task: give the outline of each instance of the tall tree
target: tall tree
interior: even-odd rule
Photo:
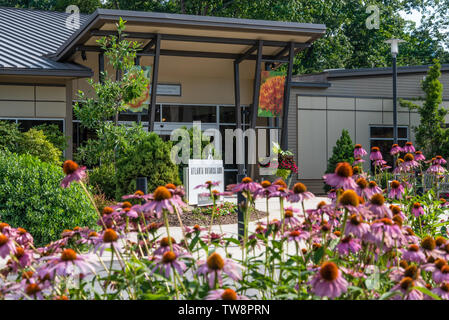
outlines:
[[[420,116],[420,124],[413,128],[415,132],[417,146],[422,150],[427,157],[431,157],[438,155],[449,156],[449,144],[448,146],[449,130],[445,125],[445,117],[448,112],[441,104],[442,101],[443,87],[439,79],[441,75],[441,66],[438,60],[434,60],[434,65],[430,67],[427,76],[422,82],[422,89],[425,93],[425,97],[421,106],[410,101],[400,100],[402,106],[417,110]]]

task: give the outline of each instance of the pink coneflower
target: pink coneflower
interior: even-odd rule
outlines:
[[[296,209],[291,207],[286,207],[284,211],[285,225],[291,226],[295,226],[300,224],[301,223],[299,219],[293,215],[295,214],[293,213],[298,213],[300,209]]]
[[[358,195],[367,199],[371,198],[372,194],[372,189],[371,189],[368,187],[369,185],[368,181],[364,178],[360,178],[356,180],[357,187],[355,191],[356,191]]]
[[[415,154],[415,160],[418,161],[424,161],[426,159],[422,152],[420,151],[416,151]]]
[[[308,239],[310,236],[308,232],[297,229],[297,230],[288,231],[284,233],[284,238],[286,238],[288,242],[293,241],[299,244],[301,241],[302,240]]]
[[[393,217],[397,215],[403,220],[405,220],[406,216],[405,215],[402,211],[400,207],[395,205],[390,205],[389,208],[391,211],[393,215]]]
[[[426,254],[426,257],[440,258],[442,256],[443,252],[437,248],[436,242],[434,238],[430,236],[425,236],[421,241],[421,247],[422,251]]]
[[[301,202],[305,200],[314,198],[315,197],[312,192],[307,191],[307,188],[303,183],[299,182],[293,186],[292,193],[288,194],[287,200],[292,203],[299,202]]]
[[[218,253],[215,252],[210,255],[206,261],[199,261],[200,266],[199,267],[197,273],[204,276],[208,279],[208,283],[210,288],[214,287],[217,282],[222,287],[222,274],[223,272],[229,276],[232,279],[236,281],[241,279],[241,277],[238,270],[243,268],[232,260],[227,258],[223,259]]]
[[[261,188],[260,184],[256,182],[253,182],[253,181],[250,177],[246,177],[242,179],[241,183],[238,184],[233,187],[232,192],[236,193],[239,192],[246,191],[251,193],[255,193],[257,190]]]
[[[382,189],[379,187],[375,181],[370,181],[368,185],[368,188],[373,196],[375,194],[378,193],[383,193]]]
[[[434,163],[437,164],[441,165],[445,165],[447,162],[442,156],[438,155],[435,158],[435,159]]]
[[[449,282],[449,266],[445,260],[441,259],[437,259],[433,262],[435,263],[429,263],[422,266],[424,270],[432,272],[432,279],[437,283]]]
[[[157,270],[167,278],[169,278],[171,273],[172,269],[176,271],[179,275],[183,275],[184,272],[187,268],[186,264],[182,261],[180,259],[184,257],[190,257],[190,255],[185,253],[176,253],[172,251],[167,251],[160,255],[155,255],[152,260],[155,264],[155,266],[150,273],[153,274]]]
[[[121,237],[116,233],[116,231],[110,228],[109,228],[105,230],[104,230],[100,236],[96,239],[97,241],[93,250],[95,252],[100,251],[100,255],[102,255],[105,249],[109,248],[113,249],[117,251],[121,251],[122,249],[117,240]]]
[[[417,167],[419,167],[419,163],[416,161],[415,161],[414,157],[411,153],[407,153],[404,157],[404,160],[402,164],[401,165],[402,168],[404,168],[404,171],[410,171]]]
[[[12,240],[7,236],[3,234],[0,234],[0,257],[5,258],[11,254],[15,254],[16,250],[16,248]]]
[[[445,173],[446,173],[447,170],[440,165],[438,164],[433,163],[426,171],[426,173],[430,174],[441,175]]]
[[[187,226],[184,226],[186,236],[189,236],[193,234],[198,234],[202,231],[204,231],[208,229],[197,224],[195,224],[195,225],[191,227]]]
[[[440,285],[440,286],[433,289],[431,291],[440,297],[445,300],[449,300],[449,283],[447,282],[445,282]]]
[[[403,239],[401,228],[390,219],[388,218],[384,218],[373,221],[371,228],[372,232],[371,234],[372,238],[377,244],[382,245],[384,244],[387,247],[392,247],[396,243],[401,243]]]
[[[406,243],[413,243],[411,244],[418,243],[420,240],[420,238],[416,236],[414,232],[410,227],[406,226],[404,226],[403,229],[403,234],[406,241]]]
[[[220,183],[220,181],[207,181],[203,184],[201,184],[194,187],[194,189],[204,188],[205,189],[211,189],[211,188],[219,185]]]
[[[166,252],[170,251],[174,251],[174,253],[178,254],[182,252],[183,248],[177,244],[174,238],[170,237],[171,242],[172,246],[172,250],[170,248],[169,238],[167,237],[163,237],[159,242],[159,247],[154,251],[154,255],[158,255],[161,256]]]
[[[402,148],[397,144],[393,144],[391,149],[390,152],[391,155],[395,155],[401,152],[402,152]]]
[[[345,231],[345,235],[347,236],[351,234],[361,239],[362,239],[364,235],[370,232],[370,225],[363,221],[362,217],[356,214],[352,214],[349,218],[346,225]]]
[[[360,158],[366,155],[367,155],[367,153],[365,149],[364,150],[361,144],[356,144],[354,147],[354,158]]]
[[[350,236],[347,236],[343,238],[337,246],[336,248],[340,255],[347,255],[351,252],[353,253],[357,253],[361,248],[360,241],[359,239],[355,239]]]
[[[404,147],[403,148],[403,152],[408,153],[414,153],[416,151],[414,146],[413,146],[412,142],[406,142]]]
[[[423,208],[419,202],[415,202],[412,207],[411,212],[416,216],[414,217],[418,217],[425,214]]]
[[[415,287],[415,283],[413,279],[410,277],[404,277],[399,283],[392,287],[391,291],[399,291],[402,293],[403,297],[399,296],[401,295],[396,295],[390,299],[399,300],[397,299],[410,300],[423,300],[424,296],[423,295],[419,290],[413,289]]]
[[[24,229],[19,227],[18,229],[17,227],[17,233],[15,239],[16,242],[21,245],[24,246],[32,245],[33,243],[33,237]]]
[[[94,264],[96,264],[96,260],[90,255],[84,255],[78,254],[72,249],[64,249],[60,255],[42,258],[42,260],[50,260],[44,265],[39,269],[39,275],[44,275],[49,274],[53,279],[54,275],[65,276],[77,274],[81,273],[85,275],[90,271],[95,272]]]
[[[75,181],[79,181],[84,178],[85,178],[86,174],[86,167],[79,167],[78,164],[71,160],[66,160],[63,165],[63,171],[66,175],[62,181],[61,182],[61,187],[66,188],[70,186],[71,182]]]
[[[126,195],[122,196],[122,199],[126,200],[133,199],[144,200],[146,201],[150,199],[151,197],[151,195],[147,194],[146,196],[141,190],[137,190],[134,194]]]
[[[342,277],[342,274],[334,262],[324,262],[321,266],[319,270],[311,281],[312,291],[315,295],[322,297],[326,296],[332,299],[340,296],[347,291],[348,284],[346,280]]]
[[[257,189],[254,193],[254,196],[260,198],[260,197],[267,198],[271,197],[274,192],[276,192],[279,186],[273,184],[269,181],[266,180],[261,182],[261,188]]]
[[[16,251],[14,255],[17,260],[9,260],[11,268],[12,268],[13,272],[17,272],[18,269],[23,269],[31,265],[31,263],[33,259],[33,252],[22,247],[16,247]]]
[[[388,197],[394,199],[402,199],[404,191],[404,188],[400,182],[396,180],[392,180],[390,184],[390,190],[388,194]]]
[[[337,188],[335,189],[341,188],[345,190],[348,189],[356,189],[357,186],[355,182],[352,178],[353,172],[353,168],[349,163],[345,162],[341,162],[337,164],[334,174],[327,174],[322,177],[325,179],[325,183],[331,186]]]
[[[373,161],[382,160],[383,158],[379,148],[377,147],[372,147],[371,150],[370,157],[369,157],[371,161]]]
[[[205,298],[205,300],[249,300],[246,296],[240,295],[238,295],[234,290],[227,288],[229,289],[219,289],[211,291],[208,294]]]
[[[390,169],[389,168],[389,166],[386,166],[386,161],[382,159],[378,159],[380,160],[374,160],[373,163],[374,166],[378,167],[382,170]]]
[[[355,158],[353,163],[352,164],[353,166],[357,166],[357,165],[365,162],[365,160],[361,158]]]
[[[391,211],[385,204],[385,199],[383,195],[379,193],[378,194],[374,194],[370,199],[370,201],[368,205],[367,206],[368,209],[379,218],[383,218],[385,217],[389,218],[393,218],[393,215]]]
[[[360,203],[360,199],[356,192],[353,190],[345,190],[340,196],[337,200],[338,206],[346,209],[350,211],[357,211]]]
[[[407,249],[401,249],[402,253],[402,258],[407,261],[421,263],[426,261],[426,258],[423,252],[421,252],[419,246],[415,244],[411,244]]]
[[[208,243],[218,244],[222,245],[224,242],[223,240],[224,234],[219,234],[217,233],[211,232],[201,237],[202,240]]]
[[[142,210],[145,212],[149,212],[155,214],[159,219],[162,215],[163,210],[166,210],[173,214],[175,208],[180,211],[182,206],[184,206],[183,202],[177,198],[175,199],[172,192],[164,186],[159,186],[153,193],[153,200],[147,203],[142,206]]]

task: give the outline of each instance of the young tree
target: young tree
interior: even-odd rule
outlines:
[[[449,156],[449,144],[448,146],[449,131],[445,126],[445,118],[447,111],[444,107],[440,105],[442,101],[443,87],[439,79],[441,75],[441,66],[438,60],[434,60],[434,65],[430,67],[426,78],[422,81],[421,86],[425,94],[425,98],[419,100],[424,101],[422,106],[415,104],[410,101],[400,100],[401,106],[406,107],[412,110],[417,110],[420,116],[420,124],[413,128],[415,133],[416,144],[428,158],[436,155]]]
[[[138,41],[129,41],[122,38],[125,30],[125,22],[120,18],[117,27],[118,36],[103,37],[97,41],[101,46],[108,61],[113,67],[119,77],[112,77],[105,71],[100,74],[102,81],[94,83],[93,79],[88,79],[95,92],[96,97],[89,97],[82,91],[79,92],[79,98],[82,102],[77,102],[74,107],[74,113],[84,127],[91,129],[98,129],[104,125],[105,121],[110,120],[117,117],[118,113],[127,109],[128,105],[140,97],[147,88],[148,80],[144,75],[143,70],[135,66],[136,53],[140,49],[141,45]]]
[[[353,153],[354,155],[354,145],[347,129],[343,129],[340,138],[336,141],[336,145],[333,148],[333,152],[332,156],[328,159],[328,163],[326,173],[333,173],[338,163],[343,162],[347,162],[352,164],[354,160]],[[326,185],[324,186],[325,191],[330,191],[330,186]]]

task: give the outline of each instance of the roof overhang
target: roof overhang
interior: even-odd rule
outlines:
[[[88,19],[58,50],[52,58],[58,61],[67,61],[77,50],[94,50],[97,46],[96,40],[103,36],[115,34],[116,24],[120,17],[127,22],[126,30],[127,38],[143,41],[146,46],[159,34],[161,38],[161,55],[174,55],[187,53],[187,56],[204,56],[204,52],[215,53],[208,57],[234,59],[243,53],[247,52],[249,47],[257,45],[258,40],[263,40],[263,55],[279,58],[288,52],[282,51],[288,44],[293,42],[298,51],[307,47],[315,40],[323,35],[326,30],[325,25],[301,23],[272,21],[228,18],[145,12],[101,9],[97,9]],[[147,51],[147,55],[151,55],[151,51]]]
[[[0,75],[10,75],[33,76],[47,76],[58,77],[79,78],[92,77],[94,74],[92,70],[88,68],[82,70],[54,69],[48,69],[26,68],[28,69],[22,68],[0,68]]]

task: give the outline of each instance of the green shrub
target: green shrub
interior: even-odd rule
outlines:
[[[115,199],[116,193],[116,174],[115,169],[113,163],[104,164],[89,171],[88,175],[89,183],[94,189],[95,194],[103,194],[108,199]]]
[[[48,140],[43,131],[32,128],[29,131],[22,133],[18,142],[18,147],[17,152],[20,154],[29,154],[36,157],[45,162],[57,165],[61,164],[62,151],[56,147]]]
[[[8,152],[0,152],[0,220],[10,224],[11,226],[24,228],[32,234],[37,245],[43,245],[59,238],[63,229],[72,229],[77,226],[87,226],[92,227],[96,225],[97,217],[94,209],[78,183],[72,183],[70,187],[65,189],[60,187],[60,183],[64,176],[60,167],[44,162],[30,155],[19,155]]]
[[[0,150],[8,150],[12,152],[16,152],[17,151],[17,147],[18,141],[21,135],[21,132],[19,131],[17,123],[13,122],[5,121],[0,121]]]
[[[34,129],[43,131],[48,141],[52,143],[55,147],[62,151],[63,151],[68,147],[68,143],[69,137],[65,136],[60,130],[58,125],[54,124],[42,124],[40,125],[32,127],[34,128]]]
[[[118,150],[118,156],[116,161],[118,188],[117,198],[125,194],[135,193],[136,189],[136,178],[140,176],[148,178],[148,191],[151,192],[157,187],[169,183],[180,184],[178,166],[171,161],[170,154],[172,143],[163,141],[156,133],[143,131],[133,142],[128,144],[122,149]]]
[[[348,131],[343,128],[341,136],[336,142],[336,144],[333,148],[333,152],[332,156],[328,159],[328,163],[326,173],[333,173],[336,167],[339,162],[347,162],[351,164],[355,161],[353,156],[354,152],[354,145]],[[324,188],[326,192],[330,190],[330,186],[326,185]]]

